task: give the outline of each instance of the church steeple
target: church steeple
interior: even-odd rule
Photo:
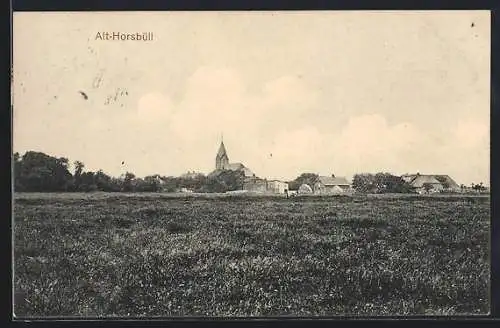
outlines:
[[[222,135],[221,136],[221,141],[219,149],[216,156],[216,169],[219,170],[223,170],[227,168],[229,164],[229,159],[223,142]]]

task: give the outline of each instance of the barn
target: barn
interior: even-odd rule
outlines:
[[[459,191],[460,187],[450,176],[446,175],[422,174],[419,173],[415,174],[406,174],[401,176],[402,180],[410,184],[416,192],[421,193],[435,192],[448,191]]]
[[[278,194],[285,194],[288,190],[288,183],[278,180],[269,180],[267,183],[267,191],[271,193]]]
[[[314,183],[313,188],[315,194],[339,194],[347,192],[351,190],[351,185],[345,177],[336,177],[334,175],[330,176],[319,176],[316,182]]]

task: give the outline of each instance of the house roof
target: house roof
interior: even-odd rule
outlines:
[[[318,179],[320,183],[326,186],[333,186],[346,185],[350,185],[348,181],[347,181],[345,177],[341,177],[323,176],[319,176]]]
[[[410,184],[414,187],[419,188],[423,187],[423,185],[427,183],[430,184],[442,184],[432,175],[417,175],[411,180]]]
[[[450,188],[459,188],[459,186],[450,176],[446,175],[438,175],[416,174],[406,174],[401,176],[402,179],[409,183],[414,187],[422,187],[424,183],[439,184],[447,183]]]
[[[271,179],[267,181],[269,182],[273,182],[287,184],[289,183],[281,180],[275,179]]]
[[[440,179],[447,183],[449,186],[449,188],[460,188],[460,187],[450,176],[446,175],[436,175],[436,177],[438,180]]]

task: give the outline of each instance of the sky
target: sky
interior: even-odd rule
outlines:
[[[351,177],[356,173],[369,172],[448,174],[459,183],[489,183],[490,143],[490,15],[488,11],[376,12],[229,12],[13,13],[13,151],[21,153],[32,150],[83,162],[88,170],[102,169],[115,177],[129,170],[139,176],[152,174],[177,175],[190,171],[208,173],[215,168],[215,158],[222,136],[231,162],[242,162],[260,177],[290,180],[304,172]],[[99,40],[98,32],[153,33],[152,41]]]

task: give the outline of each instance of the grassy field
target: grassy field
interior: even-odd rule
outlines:
[[[489,243],[490,197],[395,197],[309,197],[289,199],[266,197],[187,197],[156,194],[99,194],[16,194],[14,204],[14,261],[15,313],[17,317],[40,316],[254,316],[411,315],[485,314],[489,312]]]

